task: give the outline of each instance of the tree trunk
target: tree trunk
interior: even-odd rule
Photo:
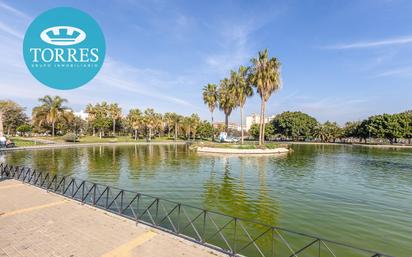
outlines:
[[[260,145],[264,145],[265,141],[265,125],[266,127],[265,119],[265,115],[266,103],[264,100],[263,105],[263,109],[262,118],[263,116],[262,123],[262,144]]]
[[[175,125],[174,137],[174,141],[178,140],[177,139],[177,122]]]
[[[93,124],[92,129],[92,135],[95,136],[95,126]]]
[[[137,129],[135,129],[135,134],[134,132],[135,136],[134,134],[135,142],[137,139]]]
[[[1,136],[5,135],[3,133],[3,113],[4,112],[0,111],[0,136]]]
[[[190,140],[190,138],[191,130],[189,125],[188,138],[189,142]]]
[[[227,134],[228,130],[228,125],[229,119],[229,115],[225,114],[225,131]]]
[[[263,135],[262,131],[263,125],[262,123],[264,118],[263,117],[263,111],[264,101],[262,98],[261,103],[261,110],[259,124],[259,145],[262,145],[262,133]]]
[[[212,132],[212,143],[214,140],[214,128],[213,124],[214,120],[213,119],[213,111],[211,111],[211,118]]]
[[[244,138],[243,140],[244,135],[243,126],[243,106],[240,106],[240,114],[241,120],[240,120],[241,136],[241,144],[245,143],[244,142]]]
[[[55,122],[52,122],[52,137],[56,136],[55,135]]]
[[[99,138],[102,139],[102,130],[100,128],[99,133]]]
[[[147,136],[149,136],[148,140],[151,141],[151,138],[152,130],[153,129],[149,128],[149,135]]]
[[[115,136],[115,131],[116,121],[117,120],[113,119],[113,136]]]

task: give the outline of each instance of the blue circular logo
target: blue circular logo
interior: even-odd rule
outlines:
[[[23,47],[23,54],[25,62],[32,75],[39,81],[49,87],[57,89],[73,89],[82,86],[91,80],[98,72],[103,64],[105,56],[105,40],[102,32],[99,26],[93,18],[84,12],[74,8],[66,7],[59,7],[47,11],[38,16],[30,25],[27,30],[24,38]]]

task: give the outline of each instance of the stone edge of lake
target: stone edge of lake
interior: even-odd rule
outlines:
[[[198,147],[196,152],[207,153],[212,153],[233,154],[251,154],[255,155],[260,154],[264,155],[271,154],[277,154],[288,153],[289,149],[282,147],[271,149],[236,149],[226,148],[206,147]]]

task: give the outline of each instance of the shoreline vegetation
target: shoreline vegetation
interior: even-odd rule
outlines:
[[[22,138],[16,137],[12,139],[16,143],[16,147],[12,148],[0,148],[0,152],[5,151],[21,150],[50,149],[76,147],[98,146],[147,145],[154,145],[175,144],[179,145],[188,144],[191,150],[195,150],[200,147],[220,149],[247,150],[259,149],[268,150],[283,148],[292,152],[291,145],[324,145],[328,146],[332,145],[339,146],[348,146],[392,149],[396,148],[401,149],[412,149],[412,145],[388,144],[375,144],[352,142],[313,142],[291,141],[266,141],[265,146],[259,146],[257,141],[247,141],[243,144],[229,143],[220,143],[208,141],[193,141],[177,140],[162,138],[152,141],[148,141],[141,139],[136,141],[134,140],[126,140],[122,141],[123,138],[117,138],[117,140],[113,140],[113,138],[108,138],[100,141],[94,140],[90,141],[66,142],[59,138],[54,140],[42,141],[32,141],[40,139],[36,138]]]
[[[7,142],[2,135],[15,141],[16,147],[61,143],[114,143],[118,142],[185,141],[213,141],[218,137],[224,141],[223,135],[240,138],[240,144],[250,144],[248,140],[257,140],[260,146],[270,148],[271,142],[291,142],[330,143],[376,145],[395,147],[412,144],[412,110],[399,113],[374,115],[362,120],[347,122],[343,127],[332,121],[320,122],[308,114],[298,111],[286,111],[278,114],[271,120],[265,119],[266,106],[270,96],[278,91],[281,85],[279,60],[274,57],[269,57],[268,50],[258,52],[257,57],[250,59],[251,66],[241,66],[236,70],[231,70],[227,77],[220,80],[219,85],[209,83],[202,89],[202,98],[211,113],[211,122],[202,119],[195,113],[185,116],[173,112],[159,113],[150,107],[144,110],[132,107],[126,115],[119,104],[104,102],[87,104],[82,112],[76,113],[67,105],[68,100],[60,97],[47,95],[39,99],[39,104],[32,109],[30,119],[26,113],[26,108],[10,100],[0,100],[0,135],[2,139],[1,147],[7,147]],[[243,108],[248,98],[254,94],[259,95],[261,102],[260,118],[246,131],[243,127]],[[229,128],[229,117],[237,107],[240,111],[241,129]],[[216,108],[225,114],[225,124],[214,123],[213,115]]]

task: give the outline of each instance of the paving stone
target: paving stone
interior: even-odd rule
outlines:
[[[35,187],[13,180],[2,180],[0,184],[0,213],[4,213],[0,217],[0,257],[47,256],[81,257],[108,256],[122,256],[126,254],[130,256],[158,257],[181,256],[200,256],[204,257],[223,256],[222,254],[191,242],[141,224],[136,226],[135,222],[71,200]],[[154,232],[156,235],[147,240],[140,239]],[[55,203],[59,204],[49,206]]]

